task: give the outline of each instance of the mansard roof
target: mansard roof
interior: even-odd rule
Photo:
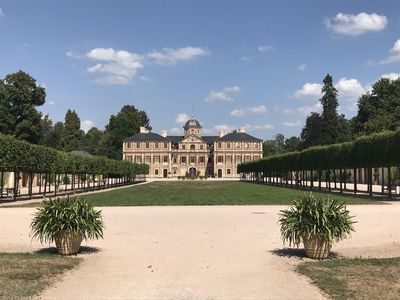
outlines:
[[[246,133],[242,132],[231,132],[233,133],[229,133],[218,139],[220,140],[217,141],[256,141],[258,142],[263,140],[254,137]]]
[[[124,140],[127,141],[161,141],[163,142],[168,141],[167,139],[160,135],[156,133],[149,132],[147,133],[138,133]]]

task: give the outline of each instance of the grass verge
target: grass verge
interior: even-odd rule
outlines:
[[[396,258],[376,259],[335,259],[313,262],[305,262],[297,267],[298,272],[309,277],[320,289],[334,299],[399,299],[400,291],[400,281],[399,277],[400,271],[400,257]]]
[[[38,294],[47,287],[56,282],[57,278],[64,272],[73,268],[78,265],[81,259],[74,257],[63,257],[52,254],[9,253],[0,253],[0,299],[28,299]]]

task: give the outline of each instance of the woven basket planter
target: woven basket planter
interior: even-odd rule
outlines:
[[[331,248],[331,244],[328,239],[320,235],[315,235],[308,238],[304,236],[303,237],[303,241],[306,254],[307,257],[314,259],[324,259],[328,257]]]
[[[61,255],[73,255],[78,253],[80,249],[80,245],[82,241],[82,236],[80,235],[76,236],[72,235],[68,232],[64,231],[61,231],[55,235],[55,241],[58,252]]]

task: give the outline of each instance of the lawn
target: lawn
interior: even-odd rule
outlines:
[[[291,200],[303,194],[304,191],[292,189],[247,183],[242,182],[224,181],[172,181],[168,182],[157,182],[104,192],[86,195],[86,198],[93,201],[96,206],[145,206],[158,205],[162,206],[167,205],[268,205],[272,204],[281,205],[285,205],[290,204]],[[367,199],[356,198],[348,196],[335,196],[333,197],[351,204],[375,204],[382,203],[373,200]]]
[[[399,299],[400,291],[400,282],[399,278],[400,270],[400,258],[390,258],[386,259],[336,259],[314,262],[307,262],[299,265],[297,270],[302,274],[306,275],[323,291],[334,299]]]
[[[29,299],[38,294],[48,286],[56,282],[60,275],[66,271],[73,269],[82,259],[73,257],[63,257],[52,254],[39,254],[17,253],[0,253],[0,299]]]

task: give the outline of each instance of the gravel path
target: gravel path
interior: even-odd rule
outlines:
[[[323,299],[324,297],[317,288],[310,284],[308,280],[294,272],[296,265],[306,259],[288,255],[297,253],[278,250],[283,248],[280,238],[277,213],[283,206],[192,206],[188,207],[102,207],[106,225],[105,240],[84,242],[83,245],[97,248],[99,252],[79,254],[85,258],[79,268],[67,274],[64,279],[43,293],[39,299],[230,299]],[[400,232],[397,227],[400,216],[400,204],[396,203],[392,205],[369,206],[354,206],[350,209],[357,217],[356,233],[350,239],[336,245],[333,250],[340,255],[353,256],[377,256],[381,257],[400,256]],[[28,232],[33,208],[5,208],[0,210],[0,226],[3,230],[0,237],[0,251],[33,251],[41,248],[40,244],[31,241]]]

